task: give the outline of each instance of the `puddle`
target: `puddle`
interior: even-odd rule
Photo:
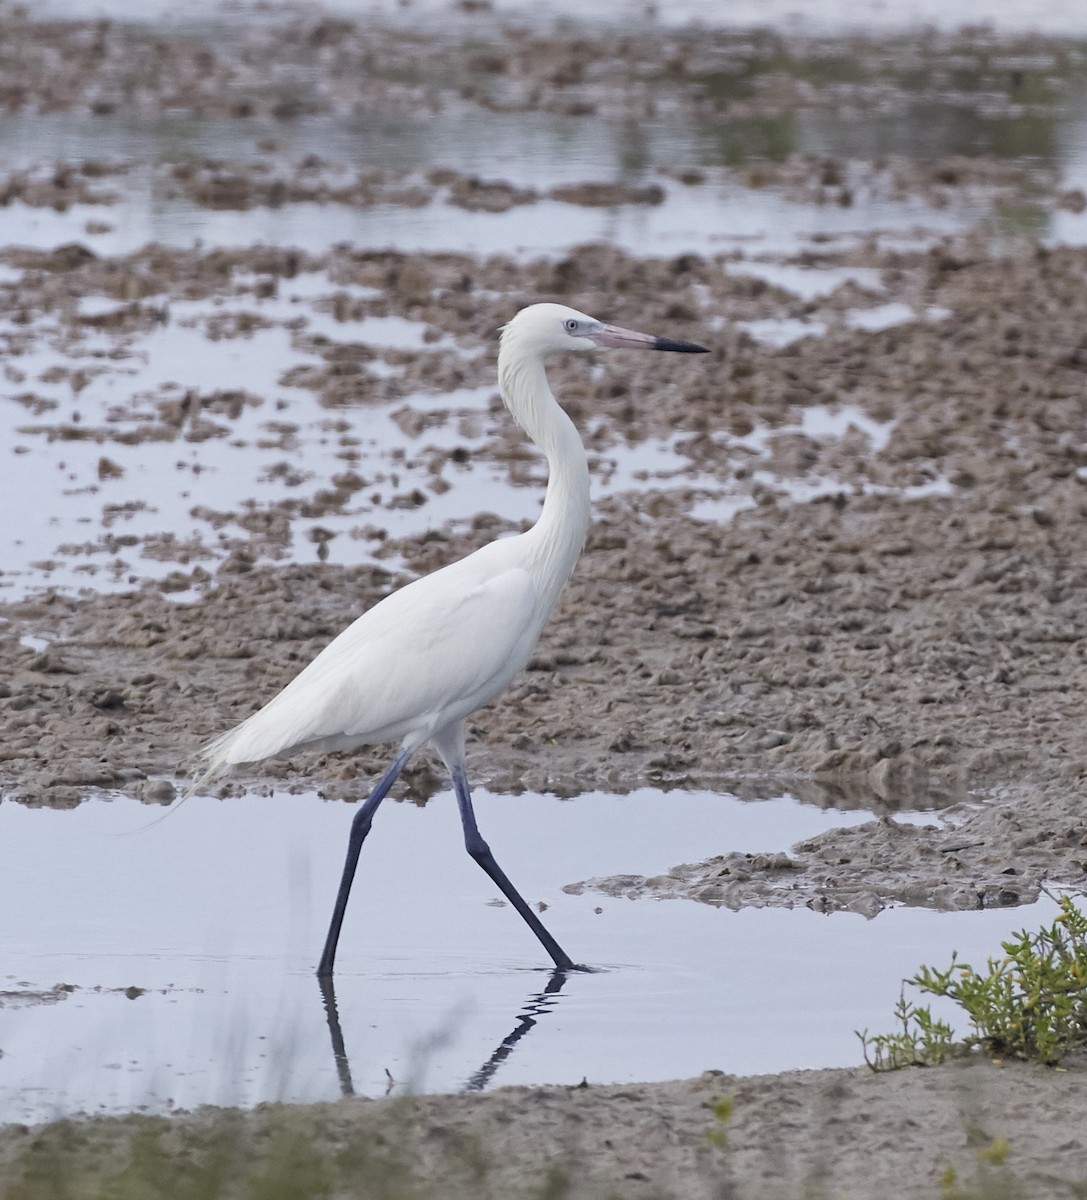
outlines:
[[[874,333],[919,320],[937,321],[946,319],[950,314],[949,310],[940,306],[928,306],[920,312],[912,306],[900,301],[892,301],[884,304],[865,309],[855,309],[846,314],[845,321],[850,327]]]
[[[737,328],[743,329],[758,342],[778,348],[782,348],[803,338],[811,336],[818,337],[825,333],[827,327],[825,323],[808,319],[783,317],[785,318],[766,318],[748,321],[740,321],[736,323]]]
[[[693,519],[726,524],[740,512],[756,505],[758,493],[773,494],[786,503],[803,504],[825,496],[844,494],[891,495],[904,500],[953,495],[956,487],[945,477],[937,474],[922,483],[891,488],[865,480],[847,482],[835,477],[809,474],[799,478],[784,476],[758,465],[758,458],[748,462],[744,477],[726,488],[705,486],[697,477],[691,485],[696,496],[686,509]],[[879,454],[889,441],[895,422],[874,420],[856,406],[844,405],[833,408],[817,405],[799,411],[799,420],[787,424],[760,428],[743,437],[722,434],[714,435],[725,457],[732,448],[740,447],[764,458],[770,454],[774,440],[800,435],[817,440],[838,440],[861,434],[868,442],[873,456]]]
[[[425,807],[387,801],[365,848],[341,943],[336,995],[344,1051],[337,1064],[313,967],[323,938],[353,808],[307,795],[191,800],[164,822],[146,827],[159,812],[128,800],[89,801],[68,812],[0,804],[0,907],[9,915],[0,1000],[0,1112],[5,1120],[39,1121],[64,1112],[334,1098],[346,1077],[360,1094],[384,1094],[387,1070],[400,1083],[440,1091],[487,1083],[578,1083],[676,1078],[713,1068],[748,1073],[859,1063],[855,1028],[888,1029],[901,978],[923,962],[944,963],[955,948],[966,961],[984,959],[1011,931],[1047,918],[1053,906],[956,914],[895,908],[869,922],[854,914],[818,915],[807,909],[723,911],[684,901],[629,901],[563,893],[568,881],[617,870],[653,873],[722,849],[779,851],[823,829],[868,820],[864,811],[835,812],[785,798],[744,802],[730,796],[645,790],[623,797],[591,793],[574,799],[478,794],[478,819],[500,862],[569,952],[602,970],[572,977],[556,993],[530,933],[463,851],[455,803],[445,792]],[[523,1035],[509,1055],[491,1056],[517,1028]]]
[[[847,283],[852,283],[865,290],[880,294],[885,291],[880,272],[873,268],[851,267],[815,267],[755,260],[728,265],[729,273],[756,278],[807,301],[825,298]]]
[[[310,297],[340,291],[323,275],[323,287],[308,278],[284,283],[279,296],[270,299],[172,303],[168,323],[115,340],[93,330],[70,342],[51,320],[29,327],[36,337],[27,348],[27,327],[0,330],[11,335],[6,402],[0,404],[0,440],[8,449],[5,471],[10,486],[37,498],[35,505],[0,516],[0,540],[5,552],[0,587],[9,598],[47,582],[62,587],[127,588],[142,578],[162,578],[182,562],[222,559],[224,539],[248,535],[221,513],[243,514],[293,501],[304,512],[304,500],[354,466],[365,472],[366,486],[345,512],[295,513],[292,541],[282,553],[313,560],[316,530],[338,541],[334,562],[364,562],[378,543],[357,536],[359,528],[375,524],[385,535],[415,532],[490,508],[515,516],[535,516],[541,498],[524,490],[511,497],[505,470],[496,463],[475,464],[470,459],[484,445],[492,423],[486,409],[495,386],[414,398],[420,409],[439,407],[449,418],[415,432],[400,419],[405,400],[363,408],[365,385],[349,427],[308,388],[281,383],[288,369],[325,366],[322,358],[305,350],[298,337],[316,334],[382,349],[411,350],[451,344],[420,323],[392,316],[339,321],[311,306]],[[163,421],[164,408],[190,394],[238,393],[228,423],[218,423],[214,406],[171,426]],[[255,313],[265,324],[239,337],[209,338],[208,321]],[[466,461],[447,465],[448,491],[435,487],[434,456],[454,450]],[[105,297],[83,297],[86,313],[106,311]],[[457,418],[467,415],[481,422],[474,436]],[[399,497],[415,493],[420,498],[404,505]],[[176,552],[163,551],[163,531]]]
[[[153,214],[133,196],[112,207],[74,204],[64,213],[13,202],[5,209],[6,245],[45,250],[78,241],[100,256],[132,254],[153,240],[170,246],[247,247],[258,244],[294,247],[319,256],[344,243],[411,253],[453,252],[522,257],[559,257],[588,242],[607,242],[633,253],[664,256],[685,253],[711,253],[752,246],[789,255],[807,249],[814,239],[856,242],[884,233],[895,235],[913,228],[921,245],[974,227],[986,212],[980,205],[954,211],[935,211],[919,201],[876,202],[847,209],[826,209],[759,192],[755,204],[753,194],[738,186],[704,187],[671,189],[665,202],[653,208],[631,204],[603,210],[545,199],[498,213],[466,211],[439,201],[417,208],[385,206],[364,209],[301,202],[278,208],[259,207],[240,212],[210,211],[180,202],[155,204]],[[1068,221],[1067,238],[1075,244],[1087,237],[1087,227]],[[107,230],[99,225],[105,215],[112,224]]]
[[[45,652],[52,644],[51,640],[43,637],[32,635],[22,635],[19,640],[19,644],[37,653]]]
[[[844,324],[851,328],[874,333],[919,320],[937,321],[946,319],[950,314],[948,309],[931,304],[920,311],[913,306],[901,301],[890,301],[876,306],[849,310],[844,316]],[[772,317],[760,319],[735,322],[735,327],[744,330],[756,341],[779,349],[806,337],[819,337],[826,333],[828,327],[825,321],[802,317]]]
[[[367,383],[400,375],[397,353],[453,352],[475,373],[480,350],[460,350],[450,337],[424,323],[390,315],[338,320],[325,306],[337,292],[361,302],[373,298],[369,288],[338,286],[326,271],[310,271],[279,282],[273,296],[252,290],[257,278],[239,271],[230,284],[241,293],[195,301],[154,297],[143,303],[164,313],[163,319],[135,332],[110,332],[80,322],[116,311],[116,301],[99,294],[81,296],[74,316],[50,313],[28,324],[0,321],[0,344],[8,348],[0,429],[10,487],[37,498],[33,507],[8,507],[0,518],[0,594],[13,599],[46,585],[68,589],[122,590],[199,564],[213,570],[264,513],[281,523],[282,531],[257,550],[280,561],[326,560],[344,565],[373,562],[387,537],[411,536],[492,511],[514,521],[536,519],[547,475],[543,456],[511,477],[510,464],[489,449],[506,414],[491,410],[497,387],[492,383],[435,394],[415,392],[390,402],[368,400]],[[721,521],[752,502],[751,487],[767,484],[757,459],[770,456],[773,439],[794,434],[825,440],[863,433],[877,454],[886,444],[893,424],[875,422],[854,406],[812,406],[787,425],[761,428],[740,439],[720,434],[721,463],[700,471],[682,451],[683,435],[629,444],[619,439],[590,455],[595,497],[678,485],[703,492],[709,499],[694,514]],[[317,391],[291,381],[307,368],[326,369],[316,338],[367,350],[351,407],[328,408]],[[785,484],[796,501],[843,488],[836,479]],[[744,451],[745,480],[723,493],[719,473],[738,449]],[[350,472],[352,494],[330,505],[319,496]],[[181,415],[191,393],[205,398],[199,411]],[[841,285],[849,273],[822,272]]]
[[[895,421],[876,421],[856,406],[844,405],[833,409],[818,405],[801,410],[799,423],[780,427],[771,434],[754,434],[747,437],[744,442],[757,449],[762,449],[770,436],[795,432],[817,439],[833,439],[845,437],[852,429],[861,432],[871,443],[873,453],[879,453],[887,446]]]
[[[937,477],[923,483],[893,489],[870,483],[847,483],[831,478],[786,479],[765,471],[752,472],[749,482],[777,495],[787,503],[807,503],[822,497],[842,494],[853,495],[892,495],[904,500],[952,496],[955,491],[954,485],[944,477]],[[733,491],[721,491],[701,496],[693,501],[686,510],[692,519],[727,525],[738,513],[754,506],[757,502],[753,496]]]
[[[508,113],[456,106],[425,114],[324,115],[277,122],[169,115],[14,114],[0,130],[0,169],[27,171],[60,161],[102,160],[126,165],[115,187],[121,198],[110,204],[72,203],[64,212],[15,200],[5,207],[5,244],[46,249],[77,240],[99,255],[126,255],[151,242],[186,247],[285,245],[321,255],[341,243],[405,251],[558,256],[585,242],[606,241],[640,254],[753,250],[761,257],[805,251],[830,240],[909,239],[917,246],[972,228],[992,213],[991,203],[968,196],[946,197],[938,207],[922,199],[858,190],[847,206],[791,198],[772,186],[746,187],[742,164],[809,154],[868,161],[896,156],[929,161],[947,153],[1038,161],[1038,137],[1024,138],[1015,119],[964,118],[950,100],[945,110],[874,118],[878,134],[852,114],[816,111],[752,124],[748,117],[700,120],[663,112],[617,130],[601,120],[537,112]],[[234,210],[200,206],[170,187],[170,166],[209,160],[268,167],[274,177],[310,155],[349,179],[361,171],[389,171],[407,186],[432,191],[425,174],[437,167],[537,191],[539,198],[501,212],[470,211],[451,203],[443,188],[424,204],[373,203],[360,206],[306,200]],[[736,268],[811,300],[834,290],[834,274],[880,291],[877,273],[866,268],[817,269],[759,260]],[[1068,116],[1045,118],[1046,163],[1060,168],[1070,187],[1087,178],[1087,120],[1072,104]],[[624,203],[598,207],[546,198],[551,189],[589,180],[661,189],[660,204]],[[1039,233],[1079,244],[1087,239],[1087,216],[1038,210]],[[696,164],[702,181],[685,185],[673,177]],[[752,135],[768,123],[775,132],[768,140]]]

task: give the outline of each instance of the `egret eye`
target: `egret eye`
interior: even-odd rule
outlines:
[[[576,333],[579,327],[579,322],[573,318],[565,320],[565,327],[568,332],[572,333]]]

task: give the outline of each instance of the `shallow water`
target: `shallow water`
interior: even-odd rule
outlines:
[[[48,248],[77,239],[99,254],[126,254],[152,241],[173,245],[247,246],[260,242],[324,253],[340,242],[412,252],[463,250],[482,254],[555,255],[588,241],[604,240],[645,253],[705,252],[757,247],[769,253],[793,253],[817,239],[907,235],[921,240],[970,228],[990,214],[988,206],[966,198],[937,209],[919,199],[896,200],[856,191],[849,206],[793,201],[768,188],[745,187],[744,164],[805,154],[871,162],[896,156],[927,162],[944,155],[981,156],[1059,169],[1067,187],[1087,184],[1087,92],[1080,79],[1067,89],[1061,111],[1039,115],[1026,104],[991,113],[961,104],[954,94],[926,97],[903,112],[805,111],[770,117],[727,116],[702,121],[665,113],[623,123],[537,112],[502,113],[481,109],[315,116],[288,121],[238,120],[177,114],[158,116],[17,113],[0,128],[0,169],[51,171],[54,162],[93,160],[130,164],[128,171],[103,185],[121,196],[116,204],[75,204],[63,212],[12,203],[5,208],[5,244]],[[378,204],[363,208],[304,202],[223,212],[174,195],[164,170],[177,163],[216,160],[239,166],[262,162],[278,170],[313,154],[347,177],[371,169],[421,173],[437,167],[541,190],[589,180],[662,186],[665,202],[596,208],[544,199],[497,213],[465,211],[438,198],[421,208]],[[1087,215],[1037,210],[1030,217],[1037,235],[1078,244],[1087,239]],[[710,174],[702,185],[684,186],[668,174],[696,167]]]
[[[701,22],[742,27],[768,25],[820,30],[895,30],[925,27],[954,30],[964,25],[992,24],[1003,30],[1048,32],[1087,35],[1087,14],[1078,0],[902,0],[892,5],[883,0],[807,0],[802,6],[795,0],[730,0],[726,6],[714,0],[682,0],[664,5],[646,4],[640,0],[609,0],[592,8],[594,20],[652,21],[673,25]],[[253,10],[237,4],[225,9],[220,0],[196,0],[181,9],[165,0],[39,0],[42,12],[67,16],[103,15],[126,20],[179,22],[224,12],[251,17]],[[371,2],[365,11],[401,18],[423,11],[445,10],[446,5],[412,0],[411,4]],[[486,6],[484,20],[494,19],[491,13],[525,15],[533,11],[521,0],[498,0]],[[574,0],[557,0],[545,10],[549,16],[563,15],[586,19],[586,7]],[[357,16],[360,7],[357,0],[322,0],[323,9]],[[298,7],[292,0],[264,0],[260,7],[264,11]]]
[[[935,211],[919,200],[875,201],[846,208],[811,205],[760,191],[756,203],[748,189],[728,184],[693,187],[666,185],[667,199],[656,207],[633,204],[601,209],[545,199],[497,213],[467,211],[438,200],[418,209],[387,205],[361,208],[311,202],[234,211],[210,211],[180,200],[155,203],[133,191],[117,206],[74,204],[63,212],[12,202],[5,212],[6,244],[48,250],[76,240],[99,255],[127,255],[152,242],[175,246],[242,247],[260,244],[292,247],[322,255],[342,243],[410,253],[460,252],[538,257],[561,256],[580,244],[603,241],[633,252],[657,255],[722,252],[753,247],[761,252],[791,254],[808,248],[814,238],[854,242],[870,236],[908,234],[923,242],[973,227],[987,211],[979,204]],[[1063,240],[1078,244],[1087,234],[1087,222],[1065,213]],[[597,168],[581,178],[611,174]],[[491,169],[508,177],[510,168],[495,166]]]
[[[179,246],[282,244],[323,253],[340,243],[413,252],[445,250],[555,257],[586,241],[605,240],[642,254],[736,253],[730,272],[759,278],[805,303],[820,301],[848,283],[872,300],[842,315],[845,324],[873,333],[901,322],[942,319],[939,310],[919,310],[887,293],[877,272],[861,267],[821,267],[780,260],[807,251],[841,250],[864,240],[918,246],[986,222],[997,234],[1026,219],[1038,237],[1087,243],[1087,212],[995,213],[968,193],[937,209],[919,199],[889,200],[858,191],[849,207],[791,199],[772,187],[746,187],[743,164],[805,153],[866,160],[896,154],[925,161],[944,154],[988,154],[1012,162],[1058,168],[1067,186],[1087,183],[1087,89],[1071,87],[1062,116],[962,108],[951,95],[901,113],[801,112],[765,121],[744,117],[699,121],[667,113],[625,123],[541,113],[501,113],[452,106],[441,112],[330,116],[273,122],[166,116],[20,114],[0,127],[0,169],[51,171],[54,161],[85,159],[131,164],[128,171],[102,184],[121,196],[113,205],[74,205],[64,212],[12,203],[4,209],[4,244],[47,248],[78,241],[100,255],[123,255],[153,241]],[[424,349],[424,326],[393,317],[339,322],[314,302],[341,289],[320,271],[282,282],[278,295],[168,304],[168,324],[127,337],[85,328],[77,319],[109,314],[111,299],[83,296],[69,325],[0,321],[0,345],[9,374],[0,381],[0,442],[12,449],[4,472],[10,488],[35,497],[34,506],[8,506],[0,519],[0,597],[13,598],[44,586],[120,590],[201,562],[213,570],[226,554],[225,540],[246,536],[234,522],[210,528],[214,514],[272,508],[307,499],[350,466],[369,480],[345,511],[293,517],[283,558],[310,562],[320,550],[334,563],[370,562],[380,550],[381,536],[413,535],[490,510],[516,522],[538,512],[543,472],[532,474],[533,487],[511,486],[508,464],[488,461],[490,386],[342,414],[323,410],[314,392],[280,383],[287,369],[320,362],[295,331],[377,348]],[[664,203],[597,208],[545,199],[498,213],[464,211],[439,197],[423,207],[298,204],[220,212],[163,193],[170,165],[187,161],[290,164],[313,152],[337,170],[378,168],[421,172],[436,165],[540,189],[584,180],[661,184]],[[696,518],[723,522],[753,503],[752,485],[799,502],[842,489],[835,478],[781,480],[758,466],[736,487],[694,470],[673,442],[608,446],[594,461],[595,495],[663,487],[691,487]],[[112,435],[134,433],[163,399],[233,387],[261,395],[266,405],[245,409],[224,437],[118,444]],[[790,311],[742,324],[755,339],[777,347],[827,330],[824,319]],[[207,336],[206,321],[234,311],[254,312],[274,325],[217,342]],[[449,414],[417,436],[404,431],[395,416],[404,406]],[[0,263],[0,286],[13,312],[19,300],[20,271]],[[80,441],[57,429],[76,415],[104,436]],[[694,164],[707,173],[704,184],[684,185],[663,172]],[[437,488],[430,468],[452,448],[470,455],[469,462],[445,466]],[[291,449],[276,448],[276,421],[298,425]],[[810,9],[809,20],[836,20],[839,6],[828,2]],[[948,493],[951,484],[932,478],[909,494]],[[380,356],[366,366],[375,379],[398,371]],[[728,313],[706,313],[706,339],[729,319]],[[340,415],[353,422],[351,445],[332,425]],[[77,396],[68,381],[72,369],[91,375]],[[109,0],[102,11],[138,15],[124,0]],[[162,534],[187,547],[183,554],[163,553]],[[966,3],[940,10],[941,19],[975,11]],[[52,409],[28,412],[21,393]],[[1004,17],[1019,20],[1030,9],[1003,7]],[[805,436],[844,437],[834,428]]]
[[[563,893],[562,885],[617,870],[650,873],[724,849],[777,851],[834,825],[858,824],[870,814],[826,810],[788,798],[744,802],[728,795],[644,790],[623,797],[591,793],[566,802],[549,796],[478,794],[479,822],[502,865],[568,952],[598,971],[569,977],[557,993],[531,934],[463,851],[453,797],[445,792],[425,807],[387,801],[366,844],[341,944],[336,991],[343,1054],[337,1063],[313,966],[323,937],[353,808],[312,795],[192,799],[165,821],[147,826],[159,812],[128,800],[90,801],[69,812],[0,804],[0,910],[7,914],[0,1005],[0,1120],[42,1120],[62,1112],[334,1098],[347,1085],[361,1093],[382,1094],[389,1081],[439,1091],[495,1083],[591,1083],[683,1077],[711,1068],[750,1073],[859,1063],[856,1029],[887,1031],[901,978],[925,961],[941,966],[956,948],[965,960],[983,960],[1009,932],[1046,919],[1053,907],[963,913],[892,909],[870,922],[853,914],[818,915],[805,908],[725,911],[686,901],[631,901]],[[491,1059],[506,1037],[520,1030],[511,1048]]]
[[[329,409],[314,390],[281,382],[289,370],[323,363],[304,340],[315,336],[369,347],[378,354],[365,367],[373,378],[400,374],[383,356],[388,351],[455,350],[468,364],[477,357],[420,323],[393,316],[338,320],[315,304],[344,289],[363,300],[365,288],[342,289],[323,271],[281,281],[276,295],[263,298],[247,291],[251,281],[238,272],[231,282],[242,294],[201,301],[162,301],[169,318],[137,332],[117,335],[49,314],[27,325],[0,319],[0,346],[7,344],[9,402],[0,405],[0,442],[9,448],[6,483],[18,494],[35,495],[35,504],[0,510],[0,595],[13,599],[46,585],[67,589],[122,590],[198,563],[214,571],[233,539],[249,537],[237,521],[255,509],[289,513],[290,536],[274,550],[283,560],[313,561],[320,551],[331,563],[374,562],[385,537],[409,536],[492,511],[511,521],[536,518],[547,478],[544,462],[512,479],[509,464],[489,449],[506,414],[491,412],[494,384],[437,394],[414,393],[390,403],[367,402],[363,378],[357,407]],[[759,467],[776,438],[797,435],[828,441],[863,434],[875,455],[886,445],[893,423],[874,421],[855,406],[814,406],[796,411],[796,420],[741,436],[718,433],[722,463],[743,460],[748,477],[723,484],[718,470],[699,470],[678,446],[683,436],[633,443],[604,436],[605,448],[591,455],[594,497],[684,486],[700,493],[691,515],[724,522],[751,503],[755,485],[798,501],[844,488],[836,478],[784,480]],[[918,319],[907,306],[881,303],[875,272],[737,262],[734,273],[750,272],[802,297],[826,293],[850,281],[872,291],[873,306],[846,315],[859,324],[870,311],[883,328],[888,317]],[[207,437],[182,424],[165,441],[144,436],[149,425],[162,429],[161,405],[190,393],[244,392],[262,403],[246,403],[227,421],[212,410],[204,414],[219,432]],[[317,515],[304,515],[303,504],[349,468],[368,482],[338,511],[313,502]],[[263,323],[242,336],[210,338],[209,322],[249,317]],[[117,307],[108,296],[81,296],[78,316],[99,317]],[[406,412],[427,414],[421,427],[403,419]],[[770,319],[768,329],[789,324]]]

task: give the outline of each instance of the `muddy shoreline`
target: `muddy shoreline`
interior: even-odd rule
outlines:
[[[943,1194],[1071,1197],[1082,1184],[1087,1148],[1074,1115],[1087,1108],[1083,1070],[1059,1076],[1044,1068],[975,1062],[879,1076],[859,1071],[814,1071],[739,1079],[710,1069],[697,1079],[634,1087],[506,1088],[481,1096],[430,1096],[388,1101],[351,1100],[302,1108],[266,1105],[248,1115],[212,1108],[170,1119],[142,1116],[0,1130],[0,1173],[16,1164],[55,1163],[85,1186],[121,1176],[135,1146],[158,1147],[201,1161],[225,1151],[261,1170],[275,1172],[304,1144],[352,1164],[344,1174],[354,1186],[416,1197],[522,1197],[549,1193],[589,1200],[608,1195],[678,1198],[838,1196],[923,1200]],[[227,1185],[221,1194],[244,1195]]]

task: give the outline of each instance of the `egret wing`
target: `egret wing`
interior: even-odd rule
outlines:
[[[210,765],[254,761],[317,742],[331,748],[400,739],[415,731],[421,744],[435,730],[492,699],[526,663],[536,638],[535,589],[528,572],[514,566],[494,572],[479,570],[474,555],[391,594],[345,629],[285,688],[262,709],[210,747]]]

